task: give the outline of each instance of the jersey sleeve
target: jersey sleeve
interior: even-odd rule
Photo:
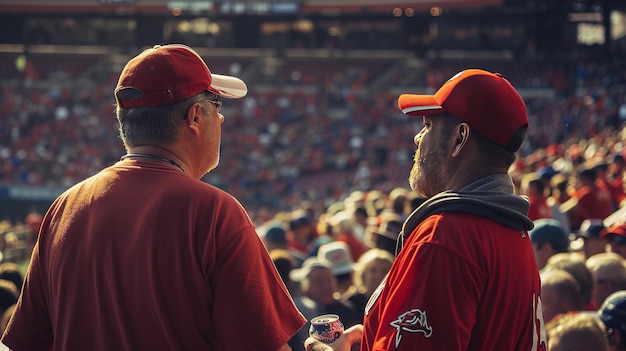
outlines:
[[[214,290],[214,298],[216,302],[211,313],[214,322],[215,334],[219,337],[224,350],[274,350],[285,343],[305,324],[305,319],[297,309],[290,295],[277,272],[266,249],[251,225],[222,243],[216,253],[216,267],[210,283]]]
[[[435,242],[421,242],[412,246],[405,246],[398,258],[397,268],[389,274],[381,297],[387,302],[380,311],[378,328],[376,332],[373,350],[462,350],[467,349],[476,317],[480,291],[484,279],[475,263],[464,259],[448,248]]]
[[[53,343],[53,330],[44,293],[39,255],[39,244],[37,243],[34,248],[28,270],[25,277],[23,289],[12,317],[6,329],[2,338],[2,342],[13,350],[51,350]]]

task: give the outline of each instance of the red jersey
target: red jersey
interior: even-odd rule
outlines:
[[[530,205],[528,213],[528,217],[533,221],[537,219],[544,218],[552,218],[552,209],[548,205],[545,196],[528,196],[530,203]]]
[[[527,234],[504,226],[483,217],[460,213],[443,213],[430,216],[417,227],[409,237],[393,265],[388,275],[367,304],[361,350],[438,350],[545,350],[547,345],[539,295],[540,291],[540,280],[531,244]]]
[[[123,161],[78,184],[60,196],[52,205],[44,218],[38,242],[33,252],[22,295],[2,341],[13,350],[274,350],[287,342],[305,322],[281,280],[247,213],[231,195],[169,167],[134,161]]]

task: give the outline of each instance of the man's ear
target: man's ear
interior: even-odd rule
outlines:
[[[184,121],[185,123],[185,127],[190,128],[190,129],[196,131],[194,132],[199,132],[199,123],[202,111],[202,107],[200,103],[194,103],[189,109],[187,113],[187,117]]]
[[[455,145],[452,154],[453,157],[457,157],[469,138],[471,131],[467,123],[461,123],[456,127],[455,140]]]
[[[202,107],[200,103],[196,102],[189,108],[187,116],[187,120],[190,122],[196,122],[196,124],[199,117],[200,116],[198,115],[202,113]]]

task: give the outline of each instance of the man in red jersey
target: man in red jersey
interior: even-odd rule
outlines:
[[[120,135],[128,152],[120,161],[73,187],[57,198],[45,215],[31,260],[21,297],[2,339],[3,343],[16,350],[290,350],[287,342],[305,322],[292,300],[245,210],[231,195],[199,179],[218,165],[221,130],[224,117],[220,112],[222,98],[241,98],[247,94],[247,86],[240,79],[211,73],[202,58],[191,48],[181,45],[165,45],[147,49],[129,61],[122,71],[115,92]]]
[[[389,273],[368,302],[363,327],[352,327],[332,345],[324,345],[309,338],[305,343],[308,350],[348,350],[358,341],[362,350],[545,350],[547,345],[541,310],[539,275],[527,231],[532,228],[532,221],[527,217],[528,199],[514,195],[514,185],[507,171],[525,137],[528,123],[524,101],[509,82],[500,75],[476,69],[469,69],[459,73],[446,82],[434,96],[404,94],[399,97],[399,107],[406,115],[423,116],[424,127],[414,138],[417,149],[409,179],[412,190],[428,198],[405,222],[399,241],[401,249]]]

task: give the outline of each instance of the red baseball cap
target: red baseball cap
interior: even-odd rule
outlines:
[[[623,237],[626,237],[626,224],[622,224],[612,227],[611,227],[601,233],[601,237],[606,237],[611,234],[614,234],[619,235]]]
[[[451,78],[433,95],[401,94],[398,100],[398,106],[403,113],[413,116],[424,116],[448,113],[465,123],[485,137],[513,152],[517,151],[522,141],[512,142],[513,137],[520,127],[529,124],[527,116],[525,103],[514,87],[499,73],[493,73],[478,69],[468,69],[458,73]]]
[[[204,61],[194,50],[187,46],[179,44],[171,44],[169,45],[157,45],[142,52],[128,62],[122,71],[115,90],[116,100],[119,105],[125,108],[133,108],[168,105],[188,98],[206,90],[226,98],[241,98],[247,94],[247,85],[240,79],[235,77],[216,74],[212,74]],[[117,93],[125,88],[133,88],[142,93],[142,97],[120,100]]]

